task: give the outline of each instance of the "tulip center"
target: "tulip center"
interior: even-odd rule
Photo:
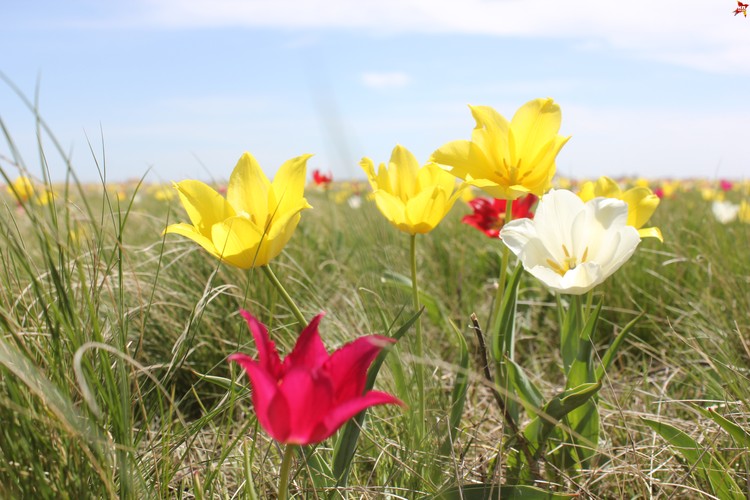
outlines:
[[[561,276],[564,276],[567,271],[574,269],[580,264],[586,262],[588,251],[588,247],[586,247],[579,261],[575,255],[571,255],[566,246],[563,243],[562,249],[565,256],[560,263],[552,259],[547,259],[546,261],[553,270]]]

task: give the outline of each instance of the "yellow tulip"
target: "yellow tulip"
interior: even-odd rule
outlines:
[[[625,201],[628,206],[628,215],[627,224],[636,228],[641,238],[654,237],[663,242],[661,231],[655,227],[646,228],[642,227],[651,217],[659,204],[660,200],[648,187],[635,187],[623,192],[617,183],[609,177],[603,176],[595,182],[590,181],[583,184],[578,194],[581,199],[585,202],[597,197],[613,198]]]
[[[750,223],[750,203],[746,200],[742,200],[739,207],[738,216],[739,220],[744,223]]]
[[[561,109],[551,98],[530,100],[518,110],[510,122],[489,106],[469,106],[476,122],[471,141],[461,140],[449,142],[434,152],[430,160],[450,168],[452,174],[483,190],[493,197],[513,200],[530,193],[540,196],[550,189],[555,170],[555,158],[569,138],[558,135],[561,122]]]
[[[8,193],[16,197],[20,203],[30,200],[35,194],[34,186],[31,180],[25,176],[21,176],[13,181],[12,185],[8,186],[6,189]]]
[[[174,185],[191,221],[168,226],[164,232],[179,234],[195,241],[216,258],[243,269],[266,265],[279,254],[291,237],[300,219],[301,211],[311,207],[303,196],[306,177],[306,162],[311,155],[303,155],[287,161],[282,165],[271,183],[253,156],[246,152],[242,155],[230,176],[226,199],[208,185],[196,180],[185,180]]]
[[[432,162],[420,167],[416,159],[405,147],[397,145],[393,150],[388,167],[381,163],[376,174],[373,161],[366,157],[361,160],[360,165],[367,174],[377,206],[383,215],[398,229],[410,234],[424,234],[435,228],[452,207],[463,191],[463,187],[455,190],[456,182],[453,176]]]

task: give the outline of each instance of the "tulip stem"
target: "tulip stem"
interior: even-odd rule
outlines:
[[[500,273],[497,292],[493,306],[492,312],[488,322],[488,326],[489,330],[497,335],[499,327],[499,317],[504,295],[510,252],[509,248],[504,244],[502,244],[502,255],[500,265]],[[503,224],[506,224],[512,220],[512,200],[506,200],[506,212]],[[499,363],[502,360],[494,360]]]
[[[423,348],[423,343],[421,323],[421,316],[416,320],[415,327],[416,331],[415,354],[416,358],[415,373],[418,397],[418,422],[419,430],[423,431],[425,412],[424,385]],[[413,304],[415,311],[420,311],[420,305],[417,275],[416,240],[416,234],[412,234],[410,247],[412,287],[413,297]],[[420,437],[425,433],[419,432]]]
[[[266,275],[275,287],[291,310],[295,317],[302,327],[307,326],[307,322],[292,298],[287,292],[281,283],[268,265],[261,266]]]
[[[286,500],[288,495],[289,477],[293,455],[297,446],[292,444],[287,444],[284,453],[282,460],[279,479],[278,496],[278,500]]]

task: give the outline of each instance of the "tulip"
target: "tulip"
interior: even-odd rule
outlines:
[[[740,210],[740,206],[731,202],[725,201],[714,201],[712,204],[712,211],[717,221],[723,224],[728,224],[736,219]]]
[[[329,355],[319,335],[318,326],[323,314],[316,316],[301,333],[291,353],[282,362],[265,326],[246,311],[241,310],[256,343],[258,359],[239,353],[229,356],[228,360],[236,362],[247,372],[252,388],[252,401],[260,426],[279,443],[304,445],[319,443],[332,435],[348,420],[363,410],[374,405],[391,404],[404,405],[399,399],[380,391],[364,391],[368,368],[382,348],[394,342],[391,338],[375,335],[360,337]]]
[[[561,111],[551,98],[530,100],[518,110],[510,122],[489,106],[469,106],[476,122],[471,141],[460,140],[447,143],[433,153],[431,160],[449,168],[452,174],[483,190],[494,198],[515,199],[529,193],[540,196],[550,189],[552,179],[556,171],[555,158],[569,138],[558,135],[561,122]]]
[[[493,199],[478,197],[468,202],[474,212],[461,218],[463,222],[478,229],[486,234],[489,238],[498,238],[500,230],[505,223],[506,211],[506,200],[500,199]],[[533,213],[532,208],[538,199],[535,195],[530,194],[511,202],[512,219],[527,218],[533,218]]]
[[[16,197],[18,202],[21,203],[28,201],[35,195],[35,190],[34,185],[30,178],[24,176],[20,176],[13,181],[12,184],[6,187],[8,193]]]
[[[739,220],[744,223],[750,223],[750,203],[746,200],[742,200],[739,205],[738,216]]]
[[[512,221],[505,225],[499,234],[503,242],[521,261],[525,269],[554,291],[576,295],[584,294],[605,280],[630,258],[640,241],[638,230],[627,224],[628,206],[624,201],[611,198],[595,198],[585,203],[572,192],[564,190],[552,190],[540,199],[534,219],[521,219]]]
[[[324,187],[322,188],[326,189],[331,184],[333,180],[333,176],[329,171],[328,175],[321,173],[319,169],[315,169],[312,174],[313,176],[313,181],[316,186]]]
[[[373,161],[366,157],[361,160],[360,165],[367,174],[377,206],[383,215],[398,229],[412,235],[427,233],[434,229],[449,211],[461,194],[462,188],[455,190],[455,178],[434,163],[429,163],[420,168],[415,156],[405,148],[398,144],[393,150],[388,167],[381,163],[376,174]]]
[[[607,176],[602,176],[595,183],[590,181],[583,184],[579,193],[580,198],[585,202],[597,197],[613,198],[625,201],[628,207],[628,216],[627,223],[637,229],[641,238],[650,237],[656,238],[663,242],[661,231],[655,227],[646,228],[642,227],[651,217],[660,203],[660,198],[648,188],[640,185],[623,192],[617,183]]]
[[[213,256],[239,268],[246,269],[265,265],[280,253],[291,237],[300,219],[302,210],[311,208],[304,197],[306,162],[311,155],[303,155],[287,161],[282,165],[271,183],[253,156],[246,152],[242,155],[230,176],[226,199],[208,185],[196,180],[187,180],[174,184],[192,224],[180,223],[168,226],[164,232],[178,234],[191,239],[199,244]]]

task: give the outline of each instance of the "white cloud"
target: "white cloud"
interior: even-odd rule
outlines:
[[[408,74],[401,72],[366,72],[361,75],[361,82],[367,87],[378,89],[399,88],[407,86],[412,81]]]
[[[586,46],[600,46],[606,50],[619,50],[636,57],[663,61],[709,71],[750,73],[750,36],[750,20],[732,15],[733,3],[699,0],[640,0],[613,2],[596,0],[464,0],[306,0],[141,0],[140,8],[134,10],[129,25],[135,22],[171,28],[217,27],[230,26],[298,28],[333,28],[366,31],[375,34],[409,32],[531,37],[568,38]]]

